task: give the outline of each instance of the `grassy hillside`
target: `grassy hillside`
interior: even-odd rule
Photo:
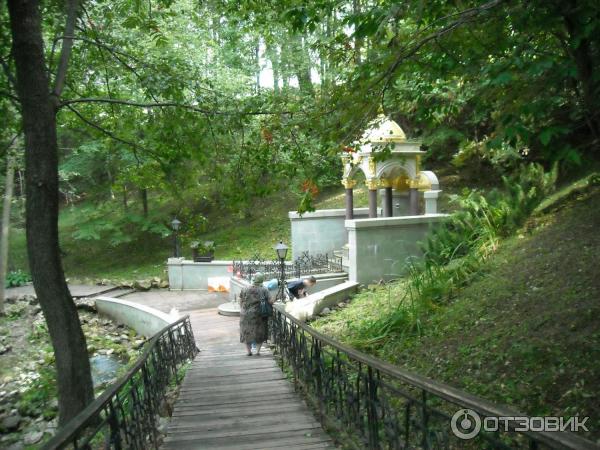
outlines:
[[[127,229],[131,241],[112,246],[110,240],[113,233],[109,230],[104,231],[98,239],[75,239],[76,233],[93,220],[119,222],[126,214],[119,201],[97,204],[86,202],[63,208],[60,215],[59,225],[63,262],[67,276],[72,280],[87,282],[99,279],[120,280],[146,278],[156,276],[165,278],[166,260],[172,253],[172,236],[163,237],[158,234],[145,232],[134,226]],[[208,217],[208,230],[200,237],[216,242],[215,259],[249,258],[256,254],[268,257],[273,257],[272,246],[281,239],[290,244],[290,226],[287,213],[298,207],[298,197],[289,191],[255,201],[249,220],[215,208]],[[24,224],[18,224],[12,228],[9,259],[9,270],[23,269],[27,272],[27,260]],[[344,208],[344,192],[341,188],[325,190],[315,201],[315,207],[322,208]],[[170,221],[170,205],[155,201],[150,203],[152,215],[166,224]],[[367,191],[362,187],[355,192],[355,207],[362,207],[367,205]],[[185,257],[191,257],[191,250],[184,245],[181,249]],[[132,205],[130,211],[140,207]]]
[[[577,414],[590,417],[589,428],[596,439],[600,438],[600,272],[598,252],[600,248],[600,188],[581,189],[577,186],[567,188],[546,202],[517,235],[501,243],[499,250],[487,262],[478,278],[460,292],[448,306],[442,306],[422,322],[420,337],[395,335],[383,341],[367,341],[367,331],[372,322],[394,308],[403,284],[396,283],[363,292],[346,308],[313,323],[318,329],[398,365],[464,389],[494,401],[511,405],[529,414],[569,416]]]

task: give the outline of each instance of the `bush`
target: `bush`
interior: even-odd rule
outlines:
[[[545,197],[554,189],[557,173],[556,168],[547,173],[537,163],[522,167],[514,177],[503,177],[504,186],[503,190],[494,190],[487,196],[477,191],[466,191],[460,196],[454,196],[452,201],[458,204],[459,210],[451,216],[432,233],[423,245],[424,257],[421,261],[409,261],[407,281],[403,297],[400,301],[397,310],[373,324],[372,335],[379,336],[375,340],[383,339],[391,332],[406,334],[420,333],[423,313],[430,310],[452,298],[458,290],[472,280],[479,272],[481,264],[496,250],[500,238],[509,235],[522,225],[541,201]]]
[[[18,287],[23,285],[31,281],[31,278],[29,274],[20,270],[12,271],[7,274],[5,284],[6,288],[14,287]]]

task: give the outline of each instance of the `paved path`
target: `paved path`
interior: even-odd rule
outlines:
[[[195,294],[192,301],[203,309],[191,310],[178,301],[180,311],[187,311],[190,315],[197,344],[201,351],[186,374],[163,447],[167,450],[208,449],[255,450],[280,449],[330,449],[335,448],[300,396],[294,392],[292,384],[286,379],[268,349],[263,349],[261,356],[246,357],[244,346],[239,343],[238,317],[219,316],[215,306],[226,301],[226,296],[215,294]],[[131,295],[123,298],[153,306],[164,311],[169,311],[176,293],[166,293],[159,295]]]

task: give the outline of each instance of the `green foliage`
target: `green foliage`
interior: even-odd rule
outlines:
[[[448,220],[431,234],[423,245],[424,257],[422,262],[411,261],[408,266],[407,280],[396,310],[387,316],[383,316],[372,325],[373,342],[387,337],[391,334],[419,334],[423,315],[454,297],[458,291],[473,280],[480,272],[480,267],[497,249],[500,239],[509,235],[522,225],[541,201],[553,191],[557,174],[556,168],[546,174],[541,166],[532,164],[524,167],[513,177],[504,177],[504,190],[494,190],[486,196],[476,191],[468,191],[460,196],[454,196],[453,201],[458,204],[458,211],[452,214]]]
[[[56,374],[53,367],[45,366],[40,366],[37,371],[37,375],[32,384],[21,396],[17,406],[20,415],[36,417],[38,412],[41,411],[45,419],[49,420],[55,417],[58,412],[56,407],[50,406],[52,400],[57,398],[56,381]]]
[[[114,214],[113,205],[106,203],[89,209],[86,212],[84,220],[77,224],[76,229],[72,232],[71,237],[77,241],[97,241],[101,240],[111,247],[115,247],[125,243],[132,242],[135,236],[141,233],[152,235],[153,234],[163,237],[169,236],[171,231],[164,222],[165,217],[154,212],[148,217],[130,212],[119,215]]]
[[[21,286],[31,281],[31,278],[29,274],[20,269],[8,272],[6,276],[5,286],[8,288]]]
[[[213,241],[192,241],[191,245],[190,243],[190,248],[197,251],[200,254],[205,254],[210,253],[215,251],[215,245]]]

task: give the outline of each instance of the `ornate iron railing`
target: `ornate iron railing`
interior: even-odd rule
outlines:
[[[299,278],[305,276],[343,271],[342,262],[342,258],[334,255],[325,254],[311,255],[307,252],[304,252],[291,263],[287,262],[284,265],[285,275],[285,279]],[[233,261],[233,275],[251,281],[252,277],[255,273],[260,272],[264,274],[266,278],[281,278],[281,261],[277,260],[267,260],[255,255],[252,259],[244,261]]]
[[[149,340],[141,356],[125,375],[112,385],[78,415],[63,427],[43,448],[44,450],[63,449],[124,449],[145,450],[153,448],[158,449],[160,442],[156,426],[159,406],[171,381],[180,382],[179,368],[188,360],[193,359],[198,352],[188,315],[165,327]]]
[[[280,306],[276,306],[272,322],[272,337],[283,368],[287,369],[293,377],[294,385],[304,391],[308,400],[317,410],[322,422],[326,427],[335,429],[344,445],[361,449],[513,449],[518,448],[599,449],[594,443],[568,432],[520,432],[519,425],[525,416],[513,410],[499,406],[449,386],[403,370],[344,345],[322,334],[287,314]],[[479,429],[486,418],[499,425],[497,432],[474,432],[478,425],[475,413],[479,418]],[[453,433],[453,421],[458,433],[468,434],[475,433],[471,440],[463,440]],[[506,417],[514,419],[499,422],[492,419]],[[462,410],[473,411],[472,415],[458,414]]]

